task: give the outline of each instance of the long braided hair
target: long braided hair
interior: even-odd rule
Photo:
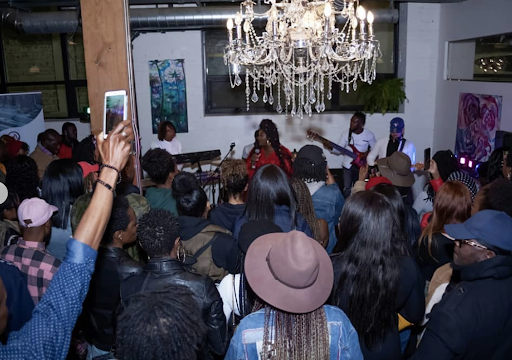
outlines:
[[[269,119],[263,119],[260,124],[260,129],[266,134],[269,141],[271,145],[278,157],[280,161],[280,165],[281,169],[286,170],[285,162],[286,160],[291,161],[288,154],[282,152],[279,136],[278,132],[277,127],[273,121]]]
[[[279,360],[283,359],[290,360],[305,360],[309,359],[322,360],[326,360],[330,359],[330,346],[328,326],[326,315],[323,306],[309,313],[301,314],[296,314],[285,312],[265,303],[260,299],[256,299],[253,311],[264,309],[265,313],[263,343],[262,348],[261,359],[268,360]]]
[[[320,242],[321,238],[320,229],[317,217],[315,212],[313,203],[311,195],[308,188],[304,182],[300,179],[296,178],[292,178],[291,183],[294,190],[297,198],[298,210],[305,219],[308,224],[312,230],[314,239]]]

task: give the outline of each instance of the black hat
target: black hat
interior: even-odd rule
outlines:
[[[309,159],[312,163],[313,166],[316,166],[325,165],[327,161],[323,151],[320,147],[313,145],[307,145],[303,147],[302,147],[298,153],[297,155],[297,159],[304,158]]]
[[[259,220],[253,220],[249,221],[242,226],[238,238],[238,246],[241,251],[246,254],[249,247],[255,239],[261,236],[272,233],[280,233],[284,231],[281,228],[273,222],[265,219]]]

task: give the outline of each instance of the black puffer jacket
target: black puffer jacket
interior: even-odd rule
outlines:
[[[193,293],[200,306],[205,322],[208,327],[207,338],[207,346],[203,347],[199,355],[201,359],[212,359],[211,353],[219,355],[223,355],[227,347],[228,341],[227,329],[222,300],[212,279],[206,276],[196,273],[193,269],[177,260],[169,258],[151,258],[145,268],[143,273],[126,279],[121,285],[121,298],[123,302],[130,296],[142,292],[162,291],[166,286],[177,284],[187,286]]]
[[[120,285],[122,280],[132,275],[142,273],[143,268],[142,264],[134,260],[123,250],[119,248],[110,248],[100,247],[94,273],[84,307],[82,318],[86,340],[91,344],[104,351],[109,351],[114,343],[114,332],[115,314],[120,301]]]
[[[512,352],[512,256],[498,256],[460,269],[460,277],[461,281],[445,293],[441,301],[433,307],[425,333],[418,349],[411,359],[420,360],[426,359],[501,360],[510,359]]]

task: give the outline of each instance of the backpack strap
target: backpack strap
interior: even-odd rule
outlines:
[[[187,265],[192,265],[196,263],[198,258],[211,246],[215,238],[215,235],[214,237],[199,249],[194,255],[187,257],[186,258],[184,262]]]

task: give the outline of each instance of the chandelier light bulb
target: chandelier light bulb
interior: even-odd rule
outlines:
[[[356,13],[356,16],[361,20],[365,20],[366,16],[366,12],[363,6],[358,6]]]
[[[245,33],[248,33],[250,29],[250,25],[248,21],[247,20],[244,22],[243,29]]]
[[[278,12],[276,7],[272,7],[271,11],[271,15],[272,19],[273,19],[277,20],[278,16]]]
[[[235,19],[235,23],[237,26],[241,25],[242,21],[242,16],[240,12],[237,12],[236,15]]]
[[[367,16],[367,21],[369,24],[373,24],[374,20],[374,16],[372,12],[370,11],[368,11]]]
[[[327,2],[325,5],[324,9],[324,13],[325,17],[330,17],[332,12],[332,8],[330,3]]]
[[[230,17],[227,21],[227,29],[231,31],[233,29],[234,23],[233,25],[233,21]]]

